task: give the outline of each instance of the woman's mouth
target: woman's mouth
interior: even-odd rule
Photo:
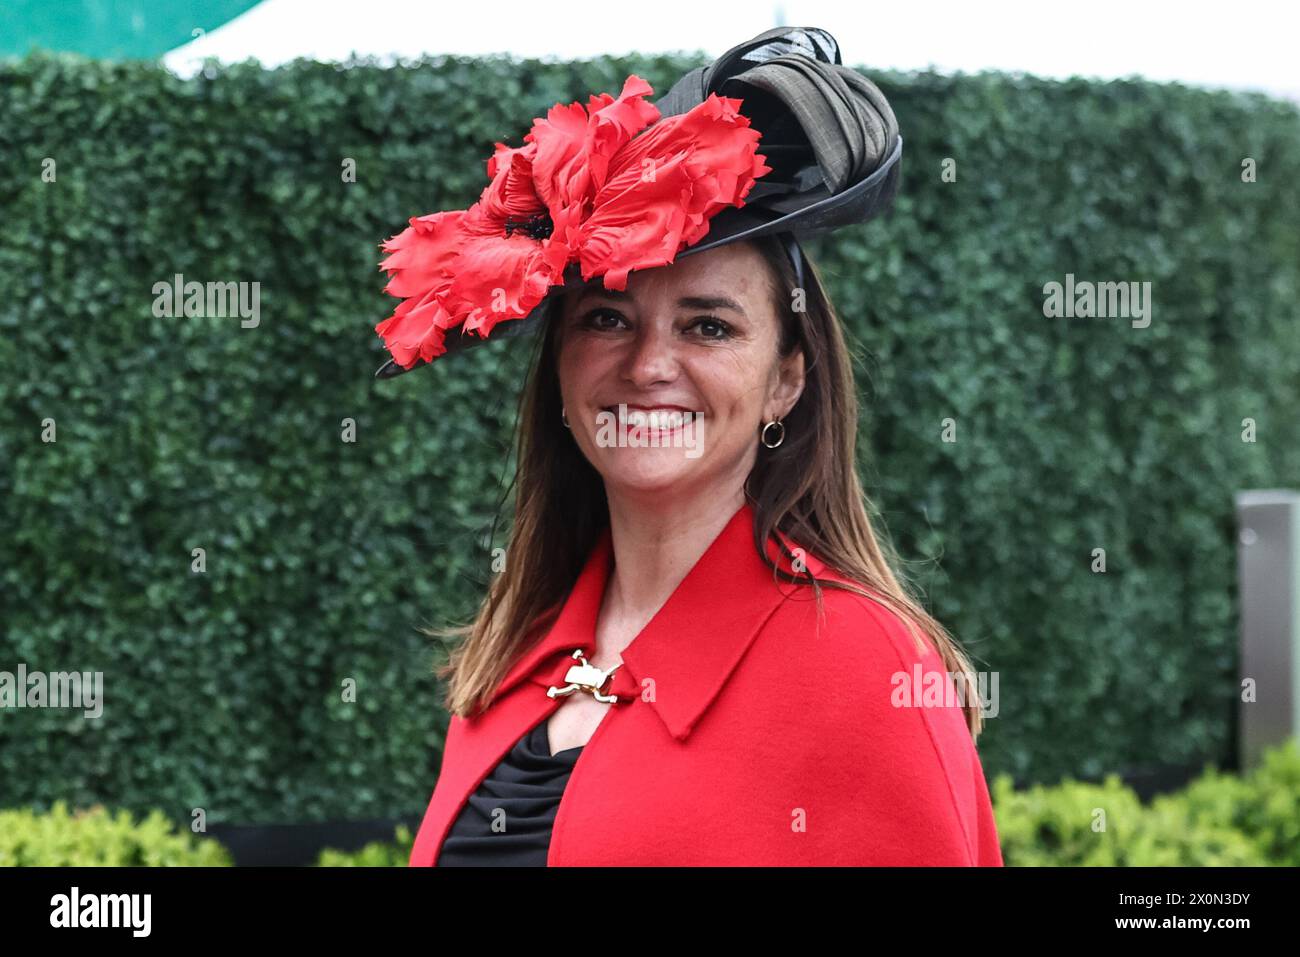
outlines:
[[[691,423],[701,417],[701,413],[673,407],[666,407],[645,409],[639,408],[630,408],[625,405],[614,407],[606,407],[601,411],[617,416],[617,421],[620,427],[638,430],[642,429],[659,432],[671,432]]]

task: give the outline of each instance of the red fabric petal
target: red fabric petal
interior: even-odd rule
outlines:
[[[663,119],[632,140],[614,157],[608,181],[595,197],[592,213],[583,224],[580,257],[584,278],[603,273],[606,288],[625,289],[627,271],[664,265],[674,260],[677,253],[706,235],[711,217],[727,206],[741,206],[757,177],[771,171],[756,150],[760,134],[738,110],[741,100],[711,96],[685,114]]]
[[[603,94],[591,96],[586,110],[578,103],[552,106],[545,119],[537,119],[524,141],[537,145],[532,167],[536,190],[555,218],[561,210],[576,205],[587,211],[597,190],[605,183],[612,158],[634,135],[659,119],[659,110],[642,98],[654,92],[649,83],[634,74],[628,76],[618,98]]]
[[[630,168],[611,178],[599,195],[594,213],[584,221],[580,229],[579,259],[584,281],[601,274],[605,288],[623,291],[629,270],[651,268],[671,263],[679,250],[695,183],[684,162],[684,156],[677,156],[656,167],[653,181],[645,181],[640,169]]]
[[[522,220],[547,211],[547,207],[538,195],[533,180],[533,160],[537,147],[533,144],[513,149],[497,142],[495,156],[489,161],[488,168],[492,181],[482,194],[479,202],[485,206],[489,214],[504,223],[507,218]]]
[[[406,299],[397,307],[393,316],[377,325],[376,330],[397,363],[405,368],[410,368],[418,358],[427,362],[444,353],[446,330],[457,323],[442,307],[438,293],[431,289],[424,297]]]
[[[391,275],[384,291],[401,298],[418,295],[447,280],[446,267],[447,261],[454,252],[458,241],[458,228],[464,211],[447,211],[410,219],[408,227],[400,233],[381,244],[381,248],[391,254],[379,266]]]
[[[559,271],[554,268],[555,254],[560,254],[560,271],[567,252],[558,246],[548,254],[547,245],[525,236],[516,235],[511,237],[484,237],[470,240],[463,248],[458,261],[458,269],[449,296],[469,306],[464,322],[464,331],[487,337],[496,324],[506,320],[523,318],[542,300]]]
[[[440,302],[452,282],[451,269],[462,234],[464,211],[447,211],[410,219],[408,228],[380,245],[390,254],[379,266],[391,275],[384,291],[405,300],[396,307],[392,316],[376,325],[375,329],[396,361],[408,369],[419,357],[427,361],[444,352],[445,330],[455,324]]]
[[[465,216],[462,242],[455,264],[455,273],[444,299],[450,311],[465,318],[464,330],[486,338],[498,322],[526,317],[545,296],[550,286],[562,280],[562,274],[570,253],[565,237],[571,235],[576,212],[564,213],[558,230],[545,240],[538,240],[518,231],[507,237],[496,225],[491,213],[481,204],[477,204]]]

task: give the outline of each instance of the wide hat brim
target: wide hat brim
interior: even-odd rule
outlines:
[[[898,191],[903,140],[887,102],[871,82],[839,64],[839,49],[829,34],[820,29],[784,27],[768,31],[729,51],[708,67],[695,68],[683,77],[655,104],[664,117],[684,113],[712,93],[743,98],[741,111],[763,135],[758,148],[774,171],[755,183],[742,207],[728,207],[712,217],[705,237],[678,252],[674,260],[729,244],[782,233],[795,241],[874,219],[890,207]],[[446,331],[445,351],[434,360],[492,341],[536,334],[546,321],[555,301],[567,291],[586,285],[575,262],[565,269],[564,282],[554,285],[526,317],[497,323],[488,339],[458,327]],[[428,363],[420,360],[406,369],[390,358],[374,373],[378,379],[394,378]],[[867,167],[872,171],[854,181],[856,174]],[[844,187],[834,192],[830,184],[839,182]]]

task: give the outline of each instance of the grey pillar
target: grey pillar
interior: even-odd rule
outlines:
[[[1300,734],[1300,493],[1283,490],[1242,491],[1237,496],[1241,679],[1255,682],[1255,702],[1240,701],[1238,754],[1242,772],[1258,764],[1262,751]]]

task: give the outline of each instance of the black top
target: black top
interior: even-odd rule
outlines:
[[[522,738],[471,795],[447,834],[438,857],[437,866],[546,866],[552,829],[559,804],[572,769],[582,750],[582,746],[565,749],[551,756],[547,722],[543,720]],[[501,822],[496,833],[492,829],[494,809],[502,809],[496,816]]]

